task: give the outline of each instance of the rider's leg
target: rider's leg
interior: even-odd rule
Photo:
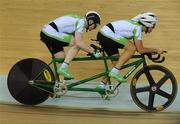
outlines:
[[[124,47],[124,49],[123,47],[124,51],[121,55],[117,63],[112,69],[109,74],[109,76],[115,78],[119,81],[122,82],[126,82],[126,79],[123,78],[123,75],[122,77],[119,71],[122,66],[132,57],[132,54],[133,56],[136,50],[136,49],[135,45],[131,42],[128,42]]]
[[[101,81],[101,83],[96,86],[96,89],[104,89],[108,86],[110,85],[108,85],[109,79],[109,77],[108,76],[104,76]],[[110,69],[111,69],[116,65],[117,61],[110,61],[113,63],[110,65]]]
[[[74,45],[71,47],[70,48],[68,51],[65,59],[61,66],[58,68],[58,73],[63,75],[67,78],[72,79],[73,78],[72,74],[68,71],[68,66],[70,62],[71,60],[72,62],[72,59],[76,56],[80,49],[75,45]]]
[[[54,53],[55,58],[65,58],[65,52],[63,51],[61,51],[59,52],[55,54]]]
[[[105,86],[109,81],[109,77],[108,76],[104,76],[102,79],[102,84],[103,82]],[[110,69],[112,69],[117,63],[117,61],[111,61]]]
[[[55,54],[54,53],[55,58],[65,58],[65,54],[64,50],[59,52]],[[63,63],[58,63],[57,65],[59,68],[60,64],[61,64]]]
[[[65,58],[66,54],[65,54],[64,50],[59,52],[55,54],[54,53],[55,58]],[[64,62],[60,62],[56,64],[58,68],[59,66],[60,68],[60,65]],[[64,77],[64,80],[68,80],[68,78]]]
[[[136,51],[136,48],[134,44],[135,43],[130,42],[126,45],[125,45],[123,49],[124,49],[124,51],[121,55],[121,56],[118,61],[115,67],[119,69],[132,57],[132,54],[133,56]]]
[[[73,46],[68,50],[67,55],[64,61],[64,62],[69,63],[71,62],[69,61],[73,61],[72,60],[78,53],[80,49],[75,45]]]

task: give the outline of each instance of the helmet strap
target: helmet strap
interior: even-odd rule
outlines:
[[[86,32],[88,32],[90,26],[94,24],[95,24],[95,29],[97,26],[97,24],[93,22],[92,24],[89,24],[89,20],[87,20],[87,23]]]
[[[90,28],[89,22],[88,20],[87,23],[86,32],[88,32],[89,26]]]

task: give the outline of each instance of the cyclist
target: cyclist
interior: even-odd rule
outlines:
[[[100,57],[101,55],[101,53],[97,51],[98,52],[94,52],[94,50],[90,47],[86,45],[83,41],[83,33],[86,28],[86,32],[90,31],[96,28],[101,22],[101,18],[99,14],[97,12],[93,11],[90,11],[86,13],[84,17],[82,17],[76,14],[71,14],[60,17],[54,20],[48,24],[44,25],[44,26],[40,33],[41,40],[45,43],[52,55],[53,54],[56,58],[63,57],[64,59],[65,55],[64,48],[66,46],[71,46],[64,61],[58,69],[58,73],[64,75],[64,77],[72,79],[73,78],[72,74],[68,71],[68,66],[71,60],[73,59],[80,49],[81,49],[86,52],[91,53],[96,57]]]
[[[119,71],[123,64],[127,62],[136,51],[140,53],[140,54],[147,53],[151,53],[156,52],[154,53],[162,54],[163,52],[164,51],[158,48],[148,48],[143,46],[142,37],[142,32],[149,33],[153,32],[152,31],[155,27],[158,20],[156,14],[151,12],[144,12],[146,13],[141,13],[136,16],[130,20],[122,20],[114,21],[106,25],[101,28],[97,35],[97,39],[102,47],[105,51],[108,56],[115,55],[119,55],[120,57],[118,61],[112,61],[113,66],[111,70],[108,75],[110,77],[114,78],[120,82],[127,82],[127,80],[123,77]],[[104,77],[100,85],[97,86],[97,88],[105,88],[106,85],[108,81],[108,77]],[[124,51],[120,56],[118,49],[124,49]]]

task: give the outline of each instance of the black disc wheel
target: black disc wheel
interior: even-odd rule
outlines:
[[[37,76],[37,80],[47,80],[49,79],[54,80],[54,75],[52,71],[48,65],[42,61],[38,59],[30,58],[26,59],[24,59],[16,63],[11,69],[8,75],[7,83],[10,94],[19,102],[23,104],[30,105],[34,105],[39,104],[43,102],[48,99],[49,95],[49,93],[39,88],[33,86],[29,84],[30,79],[31,80],[40,73],[38,77]],[[48,67],[41,73],[39,72],[42,71],[44,67]],[[48,76],[47,74],[48,72]]]
[[[149,66],[145,66],[136,73],[132,80],[130,88],[132,98],[136,105],[140,107],[142,109],[149,112],[154,112],[161,111],[165,109],[169,106],[171,105],[175,98],[177,93],[177,83],[175,78],[171,71],[164,67],[159,65],[147,65]]]

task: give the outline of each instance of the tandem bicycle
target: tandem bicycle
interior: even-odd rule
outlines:
[[[79,57],[74,58],[73,61],[103,61],[104,65],[104,71],[102,72],[74,82],[72,83],[66,83],[70,80],[61,80],[57,72],[57,63],[60,63],[64,61],[64,58],[55,58],[52,53],[52,60],[47,64],[41,60],[36,58],[27,58],[19,61],[10,69],[7,80],[8,89],[13,98],[19,102],[26,105],[36,105],[42,103],[47,100],[51,96],[57,96],[54,98],[60,98],[64,95],[69,91],[77,92],[77,91],[98,93],[105,100],[111,100],[111,97],[117,95],[119,86],[121,85],[121,82],[112,83],[109,77],[109,86],[105,89],[101,89],[82,87],[82,85],[88,82],[104,76],[108,76],[109,70],[108,65],[108,61],[111,60],[115,61],[118,60],[118,56],[106,56],[105,52],[99,47],[93,44],[90,45],[95,49],[103,52],[103,57],[95,58],[91,56]],[[149,65],[147,61],[148,59],[155,63],[161,63],[165,60],[164,56],[157,54],[144,54],[140,55],[133,55],[131,59],[133,61],[126,64],[121,68],[121,70],[129,68],[127,73],[123,77],[127,79],[133,72],[137,71],[133,76],[130,85],[130,92],[133,100],[137,106],[146,111],[151,112],[155,112],[164,110],[172,104],[176,96],[177,92],[177,83],[176,79],[171,71],[165,67],[158,64]],[[141,69],[137,69],[141,66]]]

